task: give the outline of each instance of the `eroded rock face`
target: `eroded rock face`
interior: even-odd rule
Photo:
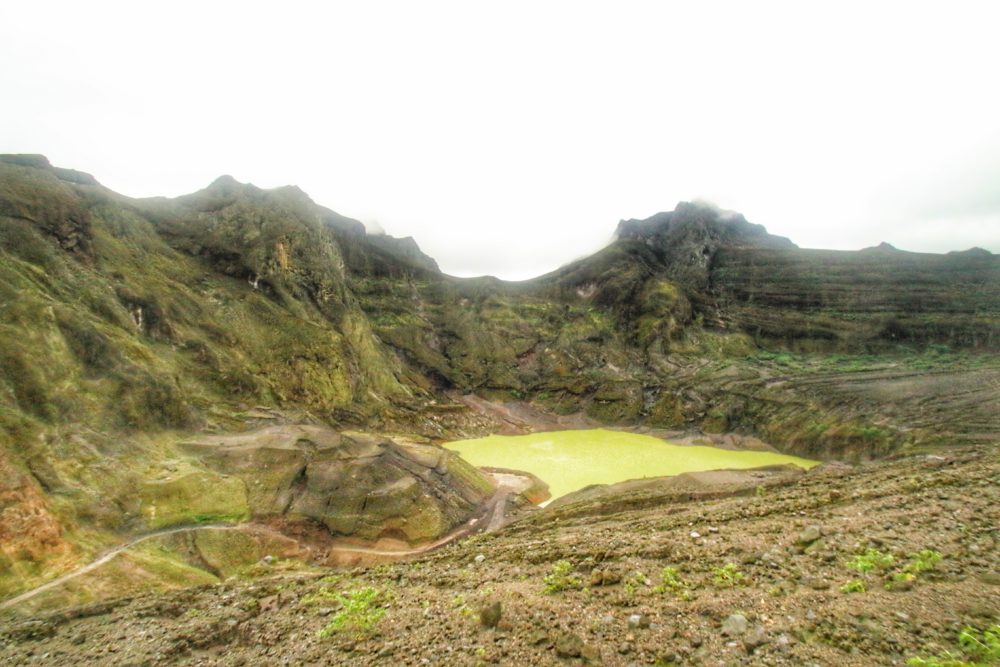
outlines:
[[[240,477],[246,485],[251,514],[256,517],[283,516],[291,520],[312,519],[325,525],[333,534],[373,539],[389,535],[415,542],[435,539],[468,518],[469,514],[491,494],[491,483],[478,471],[451,452],[436,446],[400,444],[378,436],[340,433],[320,426],[297,425],[271,427],[239,435],[208,436],[181,443],[182,448],[197,455],[210,467],[223,474]]]
[[[9,573],[15,577],[23,577],[40,564],[58,562],[72,551],[71,545],[64,541],[61,528],[56,517],[46,507],[43,494],[33,480],[10,465],[0,449],[0,574]],[[0,596],[4,596],[17,590],[0,578]]]

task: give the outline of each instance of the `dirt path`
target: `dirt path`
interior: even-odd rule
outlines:
[[[485,532],[494,532],[506,525],[505,514],[508,496],[521,490],[522,483],[514,481],[515,475],[498,476],[497,490],[492,496],[469,521],[434,542],[409,549],[398,550],[348,545],[333,545],[329,550],[341,554],[361,554],[388,557],[403,557],[417,555],[433,550],[485,527]],[[6,610],[76,578],[91,572],[112,560],[121,553],[143,542],[159,537],[182,532],[213,529],[218,530],[239,530],[255,524],[242,523],[238,524],[210,524],[163,529],[142,535],[111,549],[90,563],[28,591],[0,603],[0,611]]]
[[[5,610],[34,597],[41,593],[88,573],[109,562],[121,553],[142,542],[158,537],[187,531],[209,529],[233,530],[243,527],[247,524],[228,525],[224,524],[208,524],[196,526],[187,526],[164,529],[145,534],[108,551],[92,562],[80,568],[0,603],[0,610]]]

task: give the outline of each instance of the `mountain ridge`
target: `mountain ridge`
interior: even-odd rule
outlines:
[[[730,243],[741,235],[753,245],[753,240],[771,239],[763,242],[776,247],[799,248],[790,238],[770,234],[764,224],[748,222],[744,215],[738,212],[723,209],[710,202],[702,200],[681,201],[670,211],[661,211],[641,219],[620,219],[614,232],[612,241],[624,238],[645,238],[649,236],[668,236],[695,221],[701,224],[714,223],[738,232],[725,239]],[[222,174],[199,191],[174,197],[156,196],[133,198],[115,194],[136,201],[169,201],[190,198],[203,192],[224,189],[247,188],[264,193],[291,193],[328,212],[345,227],[345,231],[373,239],[384,237],[410,246],[415,245],[425,261],[436,263],[434,259],[419,250],[419,243],[414,236],[396,237],[384,230],[376,232],[367,230],[364,223],[316,204],[299,186],[291,184],[269,188],[261,188],[251,183],[239,181],[230,174]],[[0,154],[0,162],[49,171],[65,182],[81,185],[93,185],[105,188],[94,176],[86,172],[54,166],[44,154]],[[992,251],[979,247],[934,252],[901,250],[889,242],[883,241],[876,245],[855,250],[839,250],[839,252],[855,252],[875,250],[889,250],[925,255],[970,254],[985,256],[997,256]],[[524,279],[509,280],[486,274],[466,278],[494,278],[503,282],[520,283],[532,281],[557,271],[584,258],[570,261],[548,272]],[[808,248],[819,251],[824,248]]]

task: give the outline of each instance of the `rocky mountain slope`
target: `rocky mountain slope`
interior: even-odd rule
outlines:
[[[413,445],[498,429],[497,415],[476,409],[480,399],[521,404],[555,415],[582,415],[596,423],[753,435],[791,453],[857,460],[959,444],[995,443],[1000,433],[1000,258],[980,250],[937,257],[879,248],[852,253],[803,250],[736,215],[691,203],[643,221],[622,221],[617,241],[593,256],[526,283],[449,277],[410,240],[367,234],[361,224],[318,205],[294,186],[265,191],[224,176],[198,193],[173,199],[132,199],[113,193],[87,174],[52,166],[41,156],[2,156],[0,174],[0,595],[11,595],[73,568],[128,536],[203,521],[264,516],[316,521],[337,535],[371,537],[391,533],[418,542],[444,533],[487,495],[485,480],[456,464],[425,466]],[[380,453],[364,473],[386,501],[356,508],[357,497],[339,492],[335,481],[372,447]],[[292,439],[249,451],[240,434],[265,428],[308,429],[333,428],[316,447]],[[266,459],[281,475],[264,481],[242,457]],[[424,517],[402,527],[401,515]]]
[[[803,474],[778,470],[689,476],[611,490],[601,503],[584,495],[528,517],[501,532],[468,539],[412,561],[332,572],[286,569],[281,561],[262,567],[264,576],[156,595],[139,595],[28,618],[0,620],[0,663],[110,665],[161,664],[207,665],[291,664],[502,665],[899,665],[916,658],[957,661],[928,664],[995,664],[997,647],[990,653],[983,639],[999,619],[1000,563],[998,545],[1000,470],[996,453],[962,449],[944,456],[914,457],[859,466],[825,465]]]

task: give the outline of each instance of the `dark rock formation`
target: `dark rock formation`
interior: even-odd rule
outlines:
[[[709,284],[713,259],[720,248],[758,248],[791,249],[796,247],[789,239],[768,234],[763,225],[749,223],[741,214],[721,210],[704,203],[680,202],[673,212],[660,213],[644,220],[629,220],[620,222],[616,234],[619,240],[641,242],[652,248],[670,278],[691,289],[707,289]]]

